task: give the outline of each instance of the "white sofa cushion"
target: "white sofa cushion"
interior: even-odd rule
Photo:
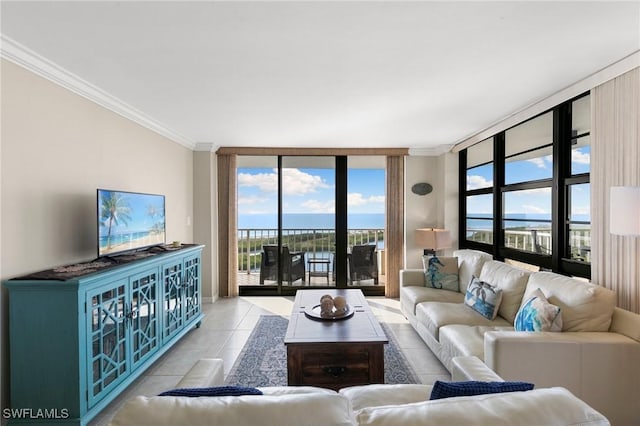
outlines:
[[[353,410],[356,411],[369,407],[373,407],[389,405],[399,405],[409,403],[420,402],[429,400],[433,386],[429,385],[415,384],[369,384],[371,385],[353,386],[340,389],[339,393],[349,399]]]
[[[464,249],[462,250],[455,250],[452,255],[458,257],[458,271],[460,287],[463,293],[467,286],[473,276],[479,277],[484,263],[485,262],[494,258],[489,254],[481,251]]]
[[[513,324],[517,313],[521,305],[529,277],[530,272],[501,262],[492,260],[484,263],[479,278],[480,280],[496,286],[503,290],[503,294],[498,313],[502,317]]]
[[[561,308],[563,323],[563,331],[577,332],[582,331],[608,331],[610,326],[616,301],[614,292],[603,287],[581,281],[550,272],[537,272],[530,275],[523,300],[527,300],[534,292],[539,287],[547,297],[548,301]]]
[[[402,287],[402,301],[413,306],[412,314],[415,314],[415,306],[425,301],[443,302],[450,303],[462,303],[464,300],[464,294],[459,292],[445,291],[441,289],[436,289],[429,287],[408,286],[410,287]]]
[[[441,327],[452,324],[468,325],[473,326],[477,325],[484,326],[492,326],[507,327],[513,325],[499,316],[492,320],[487,319],[470,308],[463,303],[422,302],[416,308],[416,316],[418,320],[428,331],[435,339],[439,340],[439,331]]]
[[[355,413],[358,425],[413,425],[422,424],[445,425],[501,425],[510,426],[551,425],[557,426],[568,425],[610,425],[606,418],[563,388],[548,388],[529,391],[443,399],[410,404],[365,408]]]
[[[141,426],[166,426],[187,425],[191,426],[216,425],[254,425],[268,426],[328,424],[343,425],[353,425],[353,416],[350,401],[345,397],[336,393],[312,392],[313,393],[226,397],[201,397],[197,398],[177,397],[151,397],[139,396],[129,400],[111,421],[110,426],[132,425]]]
[[[442,327],[439,334],[439,340],[442,346],[441,359],[449,371],[453,369],[452,360],[455,357],[459,357],[474,356],[482,360],[484,359],[484,334],[488,331],[513,331],[513,327],[509,326],[498,327],[494,326],[472,326],[452,324]]]

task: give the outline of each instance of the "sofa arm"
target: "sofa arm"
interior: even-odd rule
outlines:
[[[475,356],[462,356],[452,358],[452,381],[481,381],[488,382],[505,381],[500,377],[494,371],[487,367],[485,363]]]
[[[534,383],[536,388],[559,386],[564,387],[605,415],[614,424],[640,424],[640,408],[636,400],[640,392],[640,347],[638,342],[621,334],[608,332],[536,332],[492,331],[484,334],[484,358],[485,364],[505,380],[520,380]]]
[[[424,271],[421,269],[404,269],[400,271],[400,287],[411,286],[424,286],[425,280]]]

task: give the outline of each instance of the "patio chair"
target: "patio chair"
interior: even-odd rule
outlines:
[[[304,284],[306,270],[305,269],[305,252],[290,252],[287,246],[282,246],[283,272],[283,281],[287,281],[291,285],[296,281],[301,279]],[[261,258],[260,275],[260,284],[263,285],[265,280],[278,281],[278,245],[264,245]]]
[[[351,248],[351,253],[349,257],[349,263],[350,281],[353,286],[354,281],[359,281],[373,279],[375,285],[378,285],[378,270],[376,249],[376,245],[356,245]]]

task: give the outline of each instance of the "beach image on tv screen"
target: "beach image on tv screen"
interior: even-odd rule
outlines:
[[[117,191],[98,190],[98,222],[99,256],[107,255],[165,243],[165,211],[164,196],[160,195],[134,193]]]

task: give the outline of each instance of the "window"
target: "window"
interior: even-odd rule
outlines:
[[[590,187],[590,96],[585,96],[572,102],[571,107],[571,137],[569,141],[570,147],[570,170],[565,182],[568,211],[568,222],[566,232],[568,245],[567,258],[575,262],[590,263],[591,247]]]
[[[590,95],[585,94],[469,147],[460,153],[460,217],[465,218],[460,223],[461,248],[475,248],[491,253],[499,259],[509,259],[562,273],[589,278],[590,274],[590,246],[591,242],[590,199]]]
[[[584,184],[569,185],[569,202],[570,208],[569,227],[568,231],[569,251],[570,258],[577,261],[590,262],[591,241],[590,198],[590,183]]]
[[[466,200],[466,239],[480,244],[493,244],[494,221],[493,216],[493,185],[494,173],[493,150],[493,138],[489,138],[471,147],[467,151],[466,184],[467,195]]]
[[[489,244],[493,244],[493,194],[485,194],[481,195],[468,196],[466,200],[467,208],[467,213],[466,224],[467,228],[466,237],[469,240]]]
[[[573,176],[590,172],[590,97],[586,96],[577,100],[572,103],[571,165],[571,175]]]
[[[550,112],[505,131],[505,184],[510,184],[552,178],[553,157],[552,152],[553,130],[553,114]]]
[[[505,247],[541,254],[551,254],[552,249],[551,220],[551,187],[505,192],[503,198],[504,211],[503,216],[503,227]]]

